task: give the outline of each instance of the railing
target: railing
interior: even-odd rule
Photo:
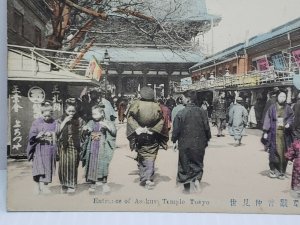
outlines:
[[[201,81],[197,81],[188,87],[189,90],[213,89],[217,89],[235,87],[249,87],[258,86],[270,83],[283,82],[292,81],[294,76],[295,72],[270,70],[262,72],[256,71],[252,71],[251,73],[243,75],[234,75],[226,76],[214,79]],[[176,90],[180,90],[179,86]],[[299,69],[298,72],[299,74]]]
[[[79,57],[79,55],[82,53],[78,52],[72,52],[56,50],[46,49],[34,47],[23,46],[15,45],[10,45],[9,43],[8,47],[8,51],[9,50],[20,53],[20,54],[25,53],[31,55],[34,60],[41,60],[50,63],[60,69],[65,70],[71,71],[74,73],[84,73],[88,67],[89,63],[88,61]]]

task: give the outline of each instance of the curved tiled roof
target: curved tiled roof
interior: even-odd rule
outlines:
[[[191,63],[200,61],[204,57],[199,54],[192,52],[176,50],[172,50],[163,48],[162,49],[154,48],[136,48],[138,47],[130,48],[122,48],[112,47],[107,49],[109,54],[112,62],[126,62],[131,63],[129,62],[136,63],[142,62],[153,63]],[[94,56],[100,61],[102,61],[106,48],[96,47],[92,47],[85,55],[85,60],[90,60]]]

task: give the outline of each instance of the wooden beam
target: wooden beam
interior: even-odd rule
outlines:
[[[74,69],[76,66],[80,61],[88,50],[92,47],[93,44],[96,40],[94,37],[89,44],[87,44],[86,48],[82,49],[79,54],[78,54],[74,60],[74,61],[70,66],[70,70]]]
[[[97,12],[91,9],[90,9],[80,6],[69,0],[65,0],[66,4],[72,7],[85,13],[99,18],[103,20],[107,20],[108,19],[108,15],[106,13],[102,12]]]
[[[113,12],[121,13],[129,15],[142,19],[146,20],[150,22],[154,22],[156,21],[154,17],[150,17],[143,14],[137,11],[131,10],[127,8],[118,8]]]

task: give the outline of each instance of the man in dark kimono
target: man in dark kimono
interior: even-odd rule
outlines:
[[[262,115],[262,123],[264,123],[264,120],[267,112],[271,105],[275,104],[276,102],[277,94],[279,94],[279,89],[278,87],[274,87],[273,90],[269,91],[267,95],[267,101],[266,101]]]
[[[220,91],[219,96],[213,103],[213,106],[214,114],[218,131],[217,137],[221,137],[226,136],[222,133],[226,126],[226,105],[225,96],[225,92],[221,92]]]
[[[177,182],[184,184],[184,193],[190,193],[191,182],[193,184],[196,190],[200,188],[200,182],[202,178],[203,172],[203,161],[205,153],[205,150],[211,137],[211,134],[207,115],[204,110],[194,104],[197,95],[193,92],[187,91],[183,96],[183,104],[187,106],[180,111],[179,111],[174,120],[173,125],[172,142],[175,143],[178,141],[179,156],[178,165]]]
[[[163,133],[162,133],[164,121],[161,109],[158,103],[154,102],[154,91],[149,87],[143,87],[141,90],[141,99],[133,102],[130,107],[128,111],[127,124],[127,137],[130,142],[131,149],[137,151],[137,157],[140,179],[140,184],[148,189],[152,188],[154,185],[153,179],[154,171],[154,165],[158,150],[162,140]]]

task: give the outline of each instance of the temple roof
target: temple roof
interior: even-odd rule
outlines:
[[[157,0],[147,0],[148,7],[151,7],[151,11],[146,8],[141,9],[147,14],[156,17],[154,18],[162,19],[167,18],[165,19],[176,21],[198,21],[216,19],[220,17],[212,15],[207,13],[207,9],[205,0],[181,0],[177,1],[171,0],[163,0],[165,1]],[[175,13],[169,13],[173,11]]]
[[[110,57],[112,62],[138,63],[186,63],[196,62],[200,61],[203,57],[200,53],[184,51],[176,50],[152,48],[141,48],[136,47],[130,48],[121,48],[113,47],[111,48],[107,48]],[[105,53],[106,48],[96,47],[92,47],[90,51],[85,54],[85,59],[90,60],[94,55],[98,61],[103,61],[104,51]]]

